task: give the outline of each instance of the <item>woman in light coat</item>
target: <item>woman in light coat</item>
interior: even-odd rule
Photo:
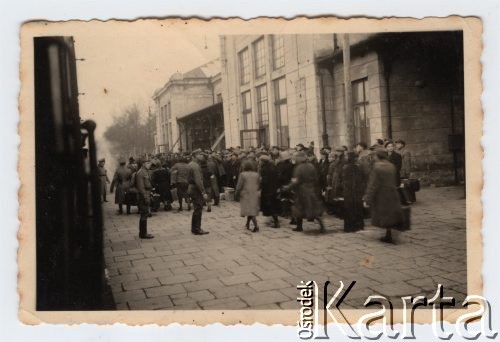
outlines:
[[[242,165],[242,171],[238,178],[238,182],[235,191],[236,198],[240,203],[240,214],[247,217],[246,228],[250,230],[250,222],[253,222],[254,226],[253,232],[258,232],[259,228],[257,222],[256,217],[259,213],[260,209],[260,183],[259,174],[254,169],[254,165],[250,162],[244,161]]]

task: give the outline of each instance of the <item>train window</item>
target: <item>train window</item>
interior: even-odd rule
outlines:
[[[50,73],[51,98],[53,113],[53,121],[55,136],[55,149],[57,153],[62,153],[64,149],[64,133],[63,126],[64,124],[62,102],[60,60],[59,55],[60,51],[58,46],[54,44],[48,48],[48,54]]]

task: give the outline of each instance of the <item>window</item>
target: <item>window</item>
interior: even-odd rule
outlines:
[[[264,39],[262,38],[260,39],[254,43],[254,49],[255,73],[255,78],[258,78],[266,74],[266,69],[265,48]]]
[[[259,143],[258,142],[258,130],[242,130],[241,132],[240,130],[240,135],[241,147],[245,149],[253,147],[257,147]]]
[[[167,104],[167,119],[170,120],[171,118],[171,105],[170,100]]]
[[[168,145],[171,146],[172,146],[173,141],[172,140],[172,123],[169,123],[168,126]]]
[[[287,108],[286,85],[286,81],[285,76],[274,81],[274,91],[275,101],[274,101],[276,116],[277,140],[278,146],[285,147],[289,147],[289,138],[288,115]]]
[[[259,126],[268,126],[268,104],[267,89],[267,85],[265,84],[256,88],[257,98],[257,102],[258,122]]]
[[[221,103],[223,101],[222,98],[222,94],[220,93],[219,92],[216,96],[216,101],[217,103]]]
[[[242,51],[239,54],[240,70],[241,84],[245,84],[249,83],[251,74],[250,65],[250,58],[248,48],[247,48]]]
[[[273,52],[272,50],[273,62],[273,69],[276,70],[284,66],[285,62],[284,51],[284,40],[283,36],[279,35],[273,35],[272,42],[272,46]]]
[[[368,104],[368,101],[366,97],[367,85],[367,78],[363,78],[365,79],[357,80],[352,82],[352,99],[353,107],[354,123],[355,136],[356,142],[364,142],[366,143],[370,141],[370,133],[369,120],[367,117],[367,113],[366,108]]]
[[[242,125],[243,129],[252,129],[253,127],[251,100],[251,95],[250,91],[245,91],[247,92],[242,93]]]

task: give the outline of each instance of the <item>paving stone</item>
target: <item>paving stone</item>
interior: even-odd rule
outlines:
[[[149,279],[145,280],[139,280],[131,281],[123,283],[123,287],[127,292],[128,290],[143,289],[153,287],[160,286],[160,282],[156,279]]]
[[[227,286],[220,288],[212,290],[212,292],[215,296],[217,298],[239,297],[246,295],[257,293],[254,289],[249,286],[245,284],[238,284],[240,285]]]
[[[193,292],[201,290],[210,289],[208,290],[222,288],[225,286],[217,279],[207,279],[205,280],[200,280],[187,283],[183,284],[184,288],[189,292]]]
[[[201,290],[199,291],[189,292],[188,297],[192,298],[193,299],[197,302],[205,301],[215,299],[215,296],[207,290]]]
[[[112,284],[122,284],[120,283],[137,280],[139,279],[135,273],[131,273],[131,274],[120,275],[114,276],[109,278],[109,283]]]
[[[279,306],[281,309],[288,310],[300,310],[300,303],[295,300],[291,300],[289,301],[283,302],[279,304]]]
[[[116,262],[118,262],[130,260],[134,260],[143,259],[145,258],[143,254],[133,254],[131,255],[120,256],[114,257],[114,258]]]
[[[164,296],[158,297],[136,300],[130,301],[127,303],[131,310],[149,310],[168,309],[172,309],[174,305],[171,300],[168,296]]]
[[[232,275],[232,273],[225,269],[216,269],[214,270],[210,270],[198,272],[193,273],[198,280],[202,280],[230,276]]]
[[[163,262],[162,257],[156,257],[152,258],[146,258],[137,260],[133,260],[132,263],[135,266],[146,264],[153,264]]]
[[[214,310],[218,309],[227,310],[231,310],[244,309],[248,307],[248,305],[240,299],[236,297],[230,297],[228,298],[218,299],[201,302],[199,303],[202,308],[208,310]]]
[[[278,270],[274,270],[268,271],[269,270],[263,271],[255,271],[254,273],[262,280],[272,279],[288,277],[292,275],[290,273],[286,271],[281,269],[276,269]]]
[[[256,276],[250,273],[251,274],[246,274],[236,275],[225,277],[220,278],[221,282],[225,284],[226,285],[231,285],[247,283],[254,282],[260,280]]]
[[[147,298],[143,289],[138,289],[136,290],[126,291],[114,293],[113,296],[116,303],[125,303],[129,301],[132,301],[139,300]]]
[[[184,293],[186,293],[186,291],[182,285],[176,284],[178,285],[164,285],[157,287],[146,289],[145,288],[145,293],[147,297],[158,297],[177,294]]]
[[[182,261],[178,260],[174,261],[166,262],[163,262],[151,264],[152,269],[156,271],[157,270],[162,270],[174,268],[179,268],[184,266],[184,264]]]
[[[259,292],[278,289],[288,288],[289,284],[285,281],[280,279],[271,279],[269,280],[265,280],[254,282],[248,283],[248,286]]]
[[[159,278],[159,282],[160,281],[162,285],[177,284],[185,283],[190,282],[196,280],[196,279],[193,275],[189,274],[182,274],[180,275],[168,276]]]
[[[175,268],[172,268],[170,269],[173,274],[183,274],[201,272],[206,271],[206,268],[201,265],[194,265],[192,266],[187,266]]]
[[[268,304],[273,304],[288,301],[289,299],[288,297],[276,290],[272,290],[274,291],[260,292],[255,294],[247,295],[242,296],[241,299],[247,303],[251,307]]]
[[[173,299],[173,302],[176,310],[190,310],[199,309],[200,307],[197,303],[197,301],[191,298],[187,297],[185,298],[181,298]]]
[[[151,265],[145,264],[137,266],[123,267],[118,269],[119,273],[122,275],[133,273],[138,273],[151,271],[152,269]]]
[[[291,231],[292,226],[284,219],[280,230],[269,229],[260,217],[261,231],[257,234],[249,233],[242,226],[238,203],[224,201],[209,214],[203,216],[203,226],[213,234],[201,237],[193,236],[188,229],[191,217],[190,213],[157,212],[148,222],[156,239],[146,241],[137,239],[137,215],[117,216],[115,204],[103,203],[105,230],[105,260],[112,291],[122,301],[131,300],[116,306],[121,309],[190,309],[213,308],[218,309],[242,308],[283,309],[296,307],[297,285],[301,280],[316,280],[321,288],[324,281],[329,280],[332,291],[338,288],[338,281],[343,280],[346,286],[353,280],[358,281],[346,300],[346,306],[356,307],[366,299],[366,295],[380,293],[390,297],[396,307],[401,306],[399,295],[433,295],[437,282],[442,283],[453,295],[464,296],[467,291],[465,205],[460,187],[424,188],[417,194],[417,203],[412,206],[412,230],[399,234],[399,244],[386,246],[379,241],[383,231],[367,224],[364,231],[353,234],[343,234],[343,221],[328,215],[323,215],[329,234],[322,235],[316,234],[317,226],[306,222],[306,233],[300,234]],[[148,294],[155,297],[142,299],[144,303],[137,303]]]

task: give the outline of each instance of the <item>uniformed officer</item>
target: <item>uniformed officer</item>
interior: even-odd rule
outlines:
[[[105,159],[103,158],[98,161],[98,170],[100,182],[100,186],[101,194],[103,202],[107,202],[106,196],[107,192],[107,183],[110,183],[109,179],[107,175],[107,171],[105,168]]]
[[[135,184],[137,189],[138,195],[138,206],[140,215],[139,228],[139,237],[142,239],[151,239],[155,237],[147,232],[147,221],[150,211],[149,207],[150,205],[150,199],[152,186],[151,185],[150,175],[148,170],[143,160],[139,158],[136,162],[139,169],[136,174],[135,179]]]
[[[125,158],[120,158],[119,161],[120,166],[116,169],[110,188],[110,193],[114,193],[113,192],[116,186],[115,200],[115,204],[118,204],[119,210],[118,208],[118,213],[121,214],[123,213],[123,205],[125,202],[125,194],[128,188],[130,179],[132,173],[130,169],[125,166],[126,163]]]
[[[200,163],[204,160],[205,156],[200,148],[192,152],[193,158],[189,164],[189,185],[188,192],[190,195],[193,205],[194,210],[192,215],[191,232],[195,235],[199,235],[208,234],[208,232],[201,229],[201,223],[203,206],[208,198],[203,182],[203,177]]]

